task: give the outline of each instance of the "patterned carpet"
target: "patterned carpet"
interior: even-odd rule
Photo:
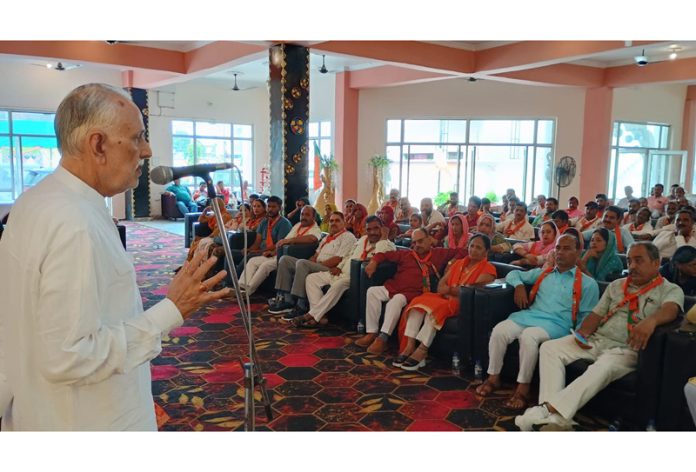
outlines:
[[[458,431],[462,430],[493,431],[515,430],[514,413],[501,405],[511,392],[510,386],[485,399],[478,398],[473,391],[475,384],[469,372],[454,377],[447,364],[435,358],[419,372],[407,372],[390,365],[396,346],[385,356],[369,355],[352,342],[359,336],[333,324],[322,330],[296,330],[277,315],[268,314],[263,295],[252,298],[253,327],[262,368],[266,378],[273,411],[273,421],[267,422],[257,389],[256,429],[278,431]],[[162,354],[152,361],[153,392],[160,411],[160,429],[167,431],[243,430],[244,406],[243,374],[238,359],[248,353],[246,336],[237,306],[221,302],[196,313],[164,340]],[[185,258],[182,237],[134,223],[127,223],[128,251],[133,254],[144,305],[148,308],[164,296],[173,271]],[[590,430],[606,429],[606,422],[580,416],[581,429]]]

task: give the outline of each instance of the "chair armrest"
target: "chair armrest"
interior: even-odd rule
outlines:
[[[278,259],[284,255],[286,255],[300,259],[308,259],[312,257],[316,251],[319,243],[311,243],[307,244],[291,244],[283,245],[278,253]]]
[[[495,325],[508,318],[509,315],[519,309],[514,302],[514,287],[509,285],[504,288],[496,288],[476,287],[474,295],[474,329],[473,352],[474,361],[480,360],[484,369],[488,366],[488,345],[491,332]]]

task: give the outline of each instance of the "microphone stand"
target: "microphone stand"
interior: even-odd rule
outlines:
[[[228,261],[229,271],[240,310],[240,314],[247,334],[248,340],[249,353],[247,363],[241,357],[239,361],[244,373],[245,419],[244,418],[245,431],[253,431],[255,427],[255,404],[254,397],[255,385],[259,386],[262,400],[268,421],[272,421],[273,417],[270,400],[266,387],[266,380],[263,375],[258,358],[252,327],[249,297],[247,292],[242,295],[236,270],[225,228],[221,209],[224,204],[222,197],[217,196],[210,174],[205,174],[203,177],[207,185],[208,196],[216,218],[226,259]],[[244,230],[244,263],[246,267],[247,251],[246,214],[243,210],[242,214]],[[239,178],[241,183],[241,175],[236,167]]]

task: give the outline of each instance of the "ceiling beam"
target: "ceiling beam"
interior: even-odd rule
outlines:
[[[449,74],[444,74],[388,65],[361,70],[351,71],[349,78],[349,87],[356,89],[376,88],[383,87],[404,85],[427,82],[438,80],[449,79],[457,77]]]
[[[319,51],[369,59],[406,67],[437,72],[467,74],[474,72],[474,52],[462,49],[452,48],[434,44],[415,41],[330,41],[316,44],[312,47],[312,51]]]
[[[532,69],[506,73],[490,75],[490,79],[503,78],[514,79],[539,85],[573,86],[582,87],[599,87],[604,86],[605,70],[600,68],[569,64],[556,64],[548,66]]]
[[[199,75],[202,73],[206,74],[227,68],[231,65],[237,64],[256,59],[261,55],[267,54],[268,49],[266,46],[230,41],[217,41],[185,53],[184,58],[186,73]]]
[[[605,85],[611,87],[623,87],[646,84],[683,82],[696,81],[696,57],[651,63],[645,66],[641,67],[634,64],[623,66],[608,68],[606,71],[606,78]]]

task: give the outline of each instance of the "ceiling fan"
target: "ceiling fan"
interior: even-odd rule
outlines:
[[[320,73],[325,74],[329,72],[325,64],[325,55],[322,55],[322,65],[320,69],[319,70]]]
[[[57,63],[51,62],[47,62],[43,64],[32,63],[32,65],[43,68],[51,70],[55,70],[61,72],[72,70],[81,67],[81,64],[76,64],[64,63],[61,61],[55,62]]]
[[[234,83],[233,88],[229,89],[235,92],[244,91],[253,89],[258,88],[258,85],[255,85],[247,87],[243,87],[243,88],[238,85],[238,80],[237,82],[238,75],[243,75],[243,73],[241,72],[230,72],[234,77]]]

